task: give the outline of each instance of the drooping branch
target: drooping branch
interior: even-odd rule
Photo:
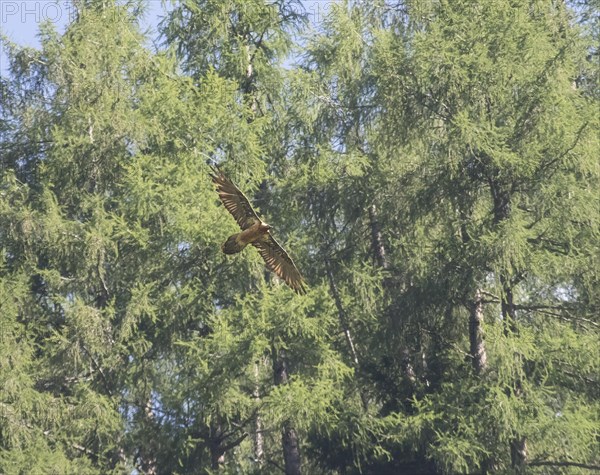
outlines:
[[[584,317],[572,315],[567,306],[559,305],[554,306],[550,305],[524,305],[514,304],[514,310],[522,310],[526,312],[536,312],[540,314],[556,318],[565,321],[577,322],[583,326],[587,324],[600,329],[600,324],[590,319]]]
[[[494,225],[499,226],[509,218],[511,214],[512,194],[513,188],[506,183],[502,183],[499,177],[499,173],[496,169],[494,176],[488,178],[488,182],[493,201],[493,210],[492,210]],[[504,324],[504,332],[506,336],[517,332],[517,319],[513,288],[522,276],[515,280],[510,277],[506,271],[500,273],[500,281],[502,290],[501,301],[501,313]],[[511,464],[516,473],[522,473],[527,465],[528,450],[526,437],[516,432],[510,442],[510,448]],[[517,398],[522,396],[522,389],[521,380],[514,380],[514,394]],[[515,355],[516,359],[515,364],[522,365],[518,355]]]

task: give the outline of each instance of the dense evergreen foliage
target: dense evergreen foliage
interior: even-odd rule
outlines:
[[[141,29],[145,1],[75,1],[77,13],[62,35],[45,23],[40,30],[41,49],[23,48],[3,37],[10,63],[0,85],[0,474],[191,474],[195,473],[382,474],[586,474],[600,470],[600,286],[598,2],[421,0],[328,3],[317,19],[294,0],[181,0],[165,6],[159,48]],[[297,295],[269,273],[253,248],[227,258],[219,246],[238,227],[216,197],[208,164],[216,163],[244,190],[293,256],[309,285],[308,295]]]

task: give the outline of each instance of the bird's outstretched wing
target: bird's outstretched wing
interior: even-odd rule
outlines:
[[[263,258],[267,267],[279,277],[285,281],[287,285],[299,294],[305,294],[306,292],[303,279],[290,256],[268,232],[256,241],[251,244],[256,247]]]
[[[212,168],[213,172],[210,176],[215,184],[220,198],[226,208],[235,219],[242,230],[247,229],[258,222],[261,222],[259,218],[246,197],[218,168]]]

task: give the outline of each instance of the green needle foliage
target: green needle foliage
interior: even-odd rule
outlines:
[[[75,15],[61,35],[48,24],[40,26],[40,49],[22,48],[3,37],[8,55],[7,75],[0,82],[0,474],[193,474],[200,473],[295,474],[587,474],[600,470],[600,404],[599,115],[597,2],[512,1],[478,2],[465,1],[334,2],[312,15],[307,2],[182,0],[165,6],[158,48],[140,28],[146,1],[75,1]],[[253,247],[226,257],[219,246],[239,228],[218,199],[208,172],[215,163],[241,188],[297,263],[308,284],[308,294],[299,297],[269,272]]]

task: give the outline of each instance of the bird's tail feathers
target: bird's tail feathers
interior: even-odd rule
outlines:
[[[231,236],[222,244],[221,248],[224,254],[233,254],[241,252],[246,246],[246,244],[242,244],[238,239],[240,232]]]

